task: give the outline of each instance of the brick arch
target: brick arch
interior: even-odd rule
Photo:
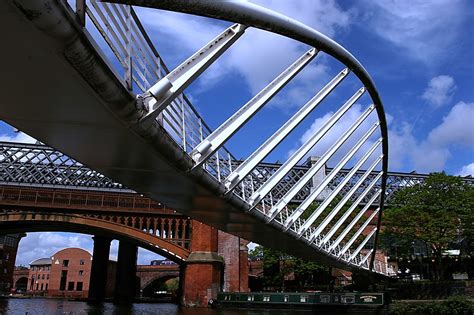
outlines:
[[[177,272],[165,272],[161,274],[157,275],[153,278],[149,279],[146,283],[140,283],[140,289],[143,290],[155,282],[159,280],[160,280],[163,282],[167,281],[167,280],[179,277],[179,271],[175,271]]]
[[[18,289],[18,288],[20,281],[24,281],[25,285],[25,289],[27,286],[28,282],[28,278],[27,276],[23,276],[16,279],[15,280],[15,281],[13,285],[14,288]]]
[[[189,255],[189,250],[163,238],[129,226],[120,224],[113,221],[101,219],[89,216],[66,213],[51,213],[24,211],[17,211],[13,210],[0,212],[0,225],[4,231],[15,232],[28,232],[51,231],[74,232],[86,234],[99,234],[121,240],[130,241],[141,247],[156,253],[180,264],[185,262]]]
[[[170,279],[176,278],[179,277],[179,272],[176,274],[170,274],[158,276],[144,284],[140,284],[140,290],[143,292],[145,292],[147,288],[159,281],[159,283],[163,283]]]

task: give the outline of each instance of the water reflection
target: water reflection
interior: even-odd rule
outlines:
[[[258,309],[254,310],[242,309],[189,309],[181,308],[174,304],[160,303],[137,303],[127,306],[118,306],[111,303],[94,304],[90,304],[83,302],[36,298],[32,299],[18,299],[14,298],[8,299],[0,299],[0,315],[100,315],[104,314],[109,315],[209,315],[293,315],[326,314],[337,315],[337,312],[318,312],[310,310],[297,310],[293,309],[285,310],[268,310]]]

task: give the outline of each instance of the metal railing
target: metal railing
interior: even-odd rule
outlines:
[[[86,12],[85,27],[92,34],[98,33],[101,37],[93,36],[102,49],[106,48],[110,49],[109,58],[113,58],[111,62],[118,67],[118,73],[122,75],[122,81],[129,90],[139,94],[145,92],[155,83],[167,75],[170,71],[155,48],[132,7],[93,0],[89,0],[78,4],[83,7],[78,10]],[[175,142],[185,151],[189,153],[206,137],[210,134],[211,130],[189,101],[185,94],[181,93],[159,116],[158,120]],[[214,158],[206,163],[205,169],[218,180],[225,178],[230,172],[231,165],[236,159],[225,147],[216,153]]]
[[[134,11],[130,5],[114,4],[92,0],[76,1],[76,11],[85,28],[108,54],[109,61],[121,77],[123,84],[129,91],[138,94],[137,105],[149,111],[145,118],[150,117],[161,125],[175,142],[200,166],[218,181],[226,186],[227,190],[244,201],[255,211],[261,212],[272,222],[308,241],[318,249],[329,248],[328,255],[334,255],[334,246],[317,245],[312,241],[322,239],[325,225],[314,226],[319,217],[339,191],[351,195],[358,190],[373,202],[381,186],[382,193],[378,196],[381,209],[384,203],[387,172],[387,130],[382,104],[372,80],[357,60],[340,46],[316,32],[304,40],[297,35],[289,36],[315,47],[296,61],[217,130],[213,132],[194,108],[182,91],[245,31],[245,23],[252,27],[265,28],[265,15],[252,5],[227,3],[230,9],[243,13],[240,20],[226,13],[212,3],[198,2],[196,8],[189,9],[181,5],[163,4],[164,8],[193,14],[210,15],[199,10],[210,9],[220,17],[240,23],[229,28],[174,70],[170,72],[157,52]],[[344,62],[346,67],[322,89],[245,161],[237,161],[223,144],[238,129],[321,50]],[[286,162],[277,169],[266,169],[257,166],[273,148],[279,144],[351,71],[359,78],[363,85],[333,116],[329,121]],[[304,173],[296,173],[291,171],[299,160],[322,138],[367,90],[374,101],[353,124],[321,158]],[[317,186],[313,188],[310,181],[332,156],[361,125],[373,111],[377,112],[378,120]],[[381,218],[379,214],[377,226],[368,236],[356,235],[359,239],[353,245],[358,247],[354,252],[347,246],[338,253],[339,247],[335,246],[338,257],[355,266],[366,268],[374,264],[374,254],[369,264],[360,252],[366,242],[376,244]],[[361,185],[365,177],[358,170],[380,146],[382,153],[372,164],[374,168],[381,162],[382,171],[371,178],[371,184],[352,189],[350,185],[354,186]],[[380,137],[350,171],[340,173],[344,166],[371,137],[375,130],[380,130]],[[315,201],[325,188],[329,194],[318,209],[307,219],[300,218],[311,203]],[[279,28],[302,33],[301,26],[272,15],[273,23],[282,23]],[[305,198],[296,210],[289,210],[287,204],[302,194]],[[259,19],[248,19],[255,14]],[[175,83],[181,75],[186,77]],[[362,199],[356,199],[357,203],[362,204]],[[241,119],[236,125],[234,119]]]

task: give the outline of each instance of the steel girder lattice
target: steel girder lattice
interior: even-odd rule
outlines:
[[[123,193],[134,192],[129,189],[105,176],[89,168],[56,150],[43,144],[31,144],[4,142],[0,142],[0,185],[28,186],[37,187],[52,187],[68,189],[103,191],[114,191]],[[409,186],[424,182],[428,174],[388,172],[386,199],[388,203],[395,192]],[[261,163],[256,170],[262,175],[262,183],[271,176],[282,164],[276,163]],[[294,167],[286,180],[291,183],[296,181],[304,175],[310,167],[309,163]],[[314,185],[310,181],[302,192],[291,201],[295,203],[300,203],[306,198]],[[333,190],[349,170],[343,168],[330,183],[328,190]],[[474,178],[464,176],[463,180],[467,183],[474,186]],[[278,192],[279,187],[286,184],[281,183],[275,189],[275,198],[279,198],[283,194]],[[367,180],[368,184],[378,173],[374,171]],[[343,189],[345,193],[353,186],[353,182]],[[355,181],[364,173],[361,171],[356,173]],[[355,199],[361,194],[357,193],[351,198]],[[234,161],[235,165],[239,165],[239,161]],[[331,168],[327,168],[326,172],[330,172]],[[376,199],[374,205],[378,204]]]

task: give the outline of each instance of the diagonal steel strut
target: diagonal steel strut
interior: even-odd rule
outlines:
[[[159,113],[163,111],[169,104],[175,98],[206,69],[216,60],[235,42],[242,36],[247,26],[239,24],[234,24],[223,32],[186,60],[180,65],[160,80],[146,92],[137,99],[142,102],[148,112],[141,120],[142,122],[151,120],[157,117]]]

